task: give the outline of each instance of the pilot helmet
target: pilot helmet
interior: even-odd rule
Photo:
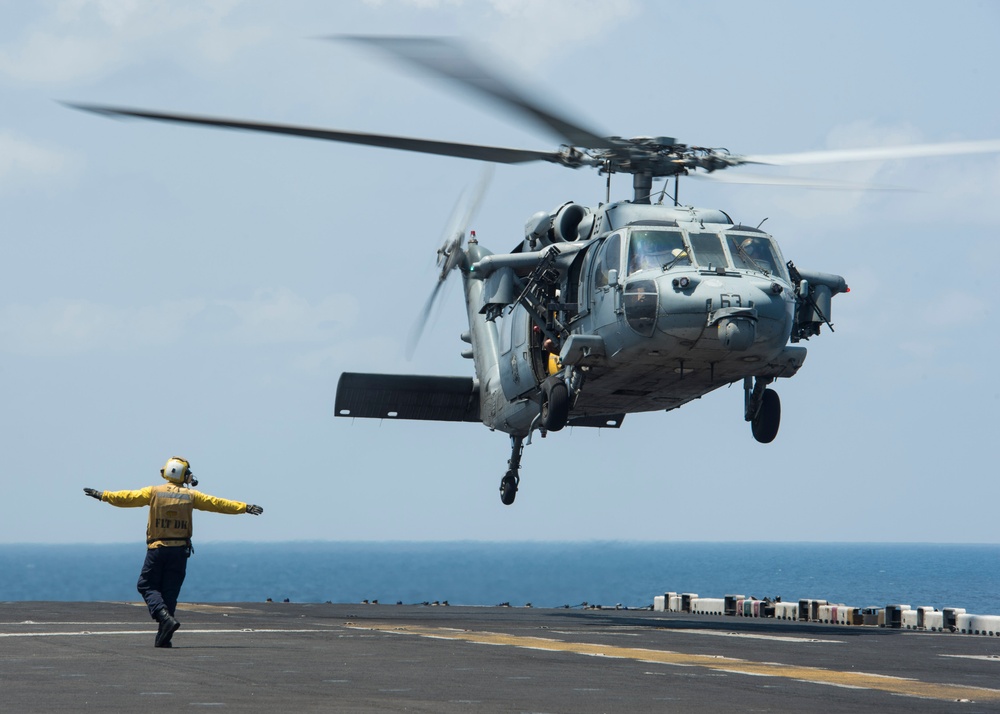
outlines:
[[[190,466],[188,461],[179,457],[171,457],[161,470],[161,476],[165,479],[175,484],[180,485],[186,482],[191,475]]]
[[[757,241],[753,238],[746,238],[742,243],[740,247],[744,251],[748,254],[752,255],[755,251],[757,246]]]

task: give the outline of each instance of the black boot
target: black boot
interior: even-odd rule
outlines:
[[[166,608],[161,608],[156,614],[159,625],[158,631],[155,640],[155,647],[172,647],[171,639],[174,632],[180,627],[180,623],[170,615]]]

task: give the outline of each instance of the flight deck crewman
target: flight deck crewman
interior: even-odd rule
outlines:
[[[101,491],[89,488],[83,488],[86,495],[119,507],[135,507],[150,506],[147,530],[147,552],[136,588],[144,599],[151,615],[160,625],[154,642],[156,647],[171,647],[171,637],[181,624],[174,618],[177,601],[186,573],[187,558],[191,555],[192,515],[194,509],[220,513],[260,515],[263,511],[260,506],[214,497],[189,488],[198,484],[191,471],[189,462],[179,457],[171,457],[159,473],[170,483],[148,486],[139,490]]]

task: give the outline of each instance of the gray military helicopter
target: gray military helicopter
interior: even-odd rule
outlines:
[[[467,214],[438,250],[439,278],[422,317],[425,321],[446,278],[456,271],[463,281],[469,329],[461,335],[475,371],[474,377],[343,373],[338,384],[334,413],[339,417],[477,422],[510,435],[511,453],[500,487],[502,503],[513,504],[518,489],[523,449],[537,430],[542,436],[569,426],[619,428],[628,413],[672,410],[717,389],[740,381],[744,387],[743,414],[757,442],[769,443],[777,436],[781,415],[780,399],[770,384],[798,373],[808,352],[801,344],[831,324],[832,297],[850,291],[843,276],[800,269],[784,258],[775,239],[759,227],[736,224],[725,211],[681,205],[676,196],[680,177],[698,173],[705,175],[748,164],[797,165],[1000,151],[1000,140],[777,155],[737,155],[725,149],[690,146],[664,136],[625,138],[601,135],[548,110],[476,63],[458,44],[437,38],[343,38],[369,45],[484,95],[541,123],[565,141],[557,151],[536,151],[91,105],[71,106],[102,114],[307,137],[508,164],[544,161],[572,168],[594,167],[607,176],[606,200],[593,207],[572,202],[530,216],[522,236],[508,253],[493,253],[467,234]],[[618,173],[633,175],[633,199],[611,202],[611,177]],[[654,204],[653,179],[666,179]],[[673,200],[664,204],[669,179],[674,178]],[[858,188],[826,181],[828,187]],[[419,338],[421,322],[410,343]]]

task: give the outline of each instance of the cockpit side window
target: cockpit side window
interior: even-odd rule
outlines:
[[[770,238],[765,235],[754,235],[731,233],[727,233],[726,238],[735,266],[739,268],[764,272],[784,277],[784,272],[781,268],[782,263],[775,246]]]
[[[690,265],[691,261],[681,231],[653,230],[633,230],[630,235],[629,242],[629,256],[628,265],[630,274],[642,270],[654,268],[664,270],[677,265]]]
[[[596,262],[594,270],[594,281],[595,287],[603,287],[608,285],[609,270],[619,270],[621,251],[621,234],[617,233],[607,238]]]
[[[719,235],[715,233],[690,233],[689,237],[694,254],[694,259],[702,269],[728,268],[728,262]]]

